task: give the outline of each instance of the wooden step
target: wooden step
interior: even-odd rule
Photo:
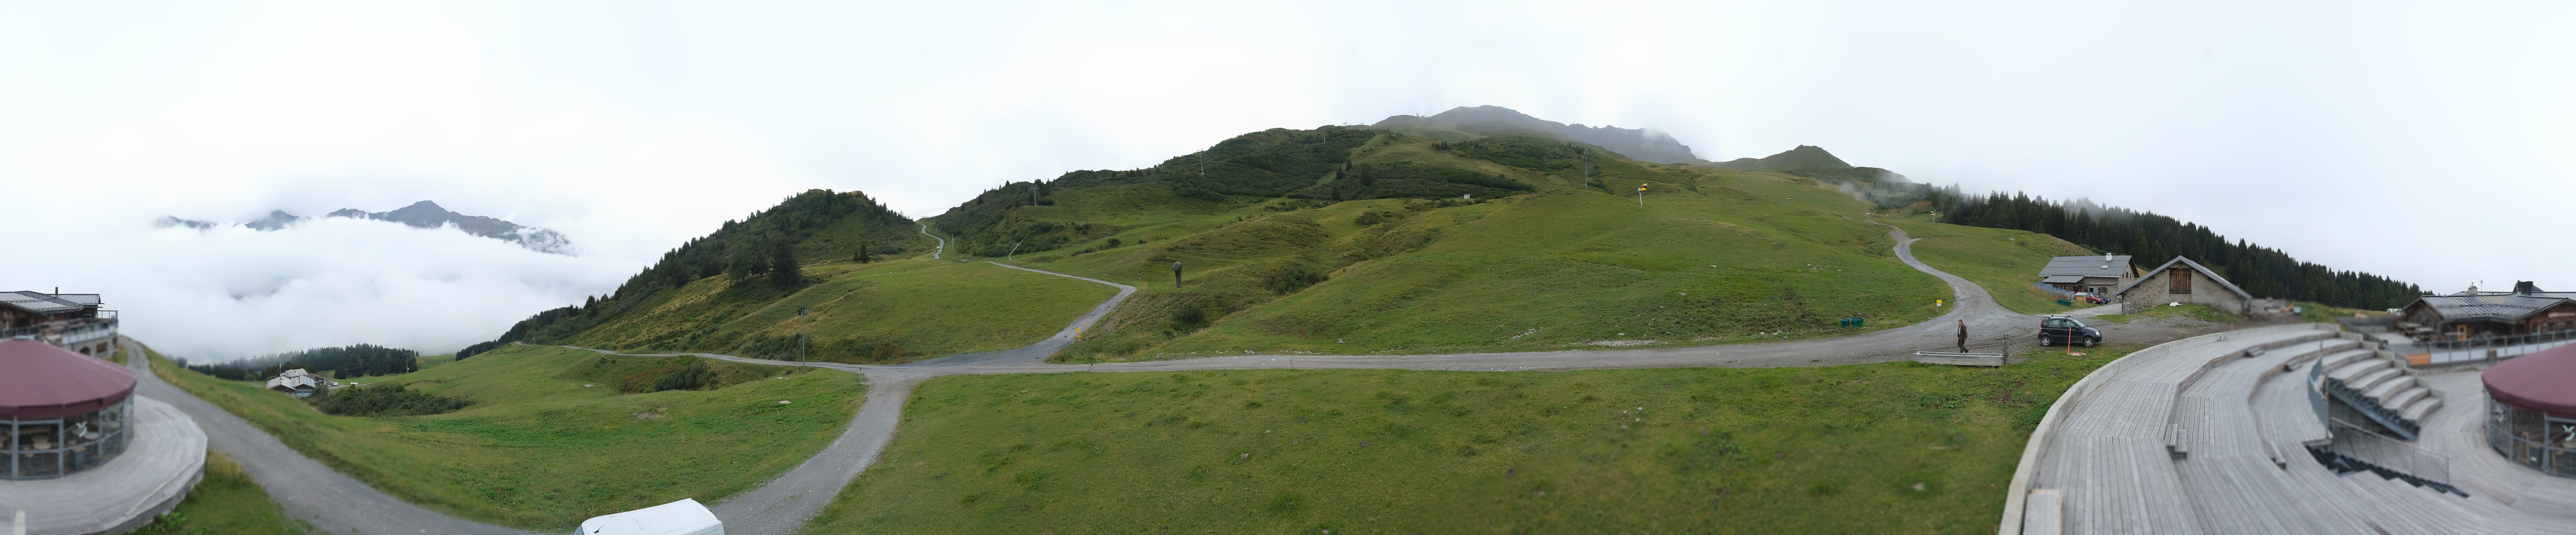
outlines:
[[[2350,388],[2369,397],[2368,393],[2373,391],[2377,387],[2389,381],[2398,380],[2403,377],[2403,372],[2393,367],[2383,366],[2357,378],[2346,380],[2345,385]]]
[[[2343,366],[2334,368],[2328,368],[2327,377],[2345,382],[2347,386],[2354,386],[2355,380],[2362,376],[2390,367],[2390,363],[2383,359],[2370,358],[2357,360]]]
[[[2325,357],[2324,366],[2329,370],[2351,363],[2358,359],[2371,357],[2374,352],[2366,350],[2349,350],[2330,353]]]
[[[2396,376],[2373,383],[2369,388],[2361,390],[2364,395],[2381,401],[2383,407],[2394,407],[2403,405],[2390,403],[2386,400],[2395,394],[2417,386],[2418,382],[2414,377],[2404,374],[2402,370],[2392,367],[2386,372],[2397,372]]]
[[[2383,407],[2404,407],[2420,398],[2430,395],[2432,391],[2428,387],[2417,385],[2399,391],[2393,395],[2380,398]]]
[[[2423,417],[2427,416],[2442,405],[2442,399],[2436,396],[2424,396],[2419,398],[2400,412],[2400,417],[2410,421],[2420,422]]]
[[[2317,358],[2353,349],[2359,347],[2359,342],[2347,340],[2331,340],[2318,344],[2310,344],[2296,345],[2283,348],[2276,351],[2295,352],[2292,356],[2284,361],[2288,365],[2293,365]]]

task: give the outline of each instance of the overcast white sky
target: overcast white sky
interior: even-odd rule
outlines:
[[[0,267],[0,287],[106,293],[132,334],[170,350],[213,358],[364,341],[441,351],[488,338],[526,314],[604,292],[675,244],[805,188],[862,189],[913,215],[931,215],[989,186],[1077,169],[1141,167],[1252,129],[1358,123],[1461,106],[1498,104],[1552,120],[1666,130],[1710,159],[1761,156],[1803,143],[1932,183],[2078,197],[2171,215],[2339,268],[2374,271],[2442,290],[2534,279],[2546,288],[2576,290],[2576,256],[2554,232],[2576,192],[2576,44],[2566,3],[2151,2],[2130,4],[1994,3],[1680,2],[1671,4],[1349,3],[1231,6],[1202,2],[1100,4],[529,2],[385,4],[7,2],[0,4],[0,227],[14,247]],[[309,216],[344,207],[383,211],[426,198],[457,211],[559,229],[584,250],[579,258],[537,254],[492,241],[357,221],[317,222],[290,232],[153,230],[160,215],[242,222],[276,208]]]

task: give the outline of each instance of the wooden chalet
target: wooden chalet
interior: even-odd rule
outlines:
[[[2131,263],[2132,256],[2107,254],[2099,256],[2071,256],[2055,257],[2039,272],[2040,284],[2068,292],[2086,292],[2101,295],[2128,284],[2136,278],[2139,272]]]
[[[2512,292],[2481,292],[2472,287],[2467,291],[2444,295],[2425,295],[2400,310],[2400,328],[2419,339],[2462,339],[2524,335],[2576,330],[2576,292],[2544,292],[2528,281],[2518,283]]]

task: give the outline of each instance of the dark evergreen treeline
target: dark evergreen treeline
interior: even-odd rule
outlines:
[[[2097,251],[2133,255],[2142,269],[2152,268],[2181,255],[2218,271],[2227,279],[2257,297],[2283,298],[2351,308],[2382,309],[2404,306],[2422,294],[2419,287],[2377,275],[2355,271],[2336,271],[2326,266],[2298,261],[2282,251],[2238,241],[2232,242],[2208,228],[2161,215],[2081,202],[2071,203],[1996,192],[1982,198],[1945,194],[1935,189],[1931,200],[1943,223],[2024,230],[2048,234]]]
[[[330,373],[341,378],[400,374],[418,371],[417,351],[391,348],[367,344],[320,348],[249,358],[231,362],[210,364],[189,364],[183,359],[177,360],[178,364],[195,371],[227,380],[263,380],[274,377],[289,369],[304,369],[314,373]]]
[[[475,344],[458,352],[460,360],[515,341],[550,342],[603,323],[658,292],[724,273],[738,279],[761,277],[784,291],[804,284],[799,265],[806,260],[856,258],[863,247],[877,254],[895,254],[909,249],[905,245],[929,239],[919,235],[909,219],[857,191],[843,192],[815,189],[788,198],[776,206],[738,221],[729,221],[708,236],[693,239],[672,250],[605,297],[588,297],[583,304],[544,311],[514,325],[496,340]]]

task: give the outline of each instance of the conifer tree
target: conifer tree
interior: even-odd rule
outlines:
[[[776,286],[782,288],[792,288],[801,282],[801,271],[794,256],[791,244],[786,239],[782,238],[772,242],[770,253],[770,280]]]

